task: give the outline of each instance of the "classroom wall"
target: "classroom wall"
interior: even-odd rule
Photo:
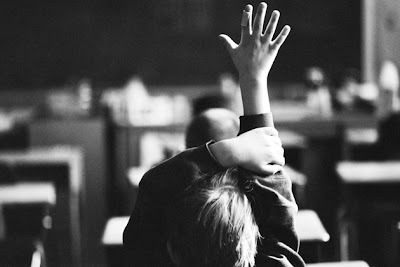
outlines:
[[[216,36],[221,33],[227,33],[235,40],[239,40],[240,32],[239,26],[242,9],[248,2],[256,6],[261,0],[243,0],[239,1],[227,0],[167,0],[75,1],[57,1],[1,0],[0,5],[0,15],[4,22],[0,26],[0,90],[12,88],[40,88],[63,85],[87,77],[99,84],[121,85],[134,74],[142,75],[147,83],[162,84],[211,84],[216,83],[221,72],[235,72],[233,65],[227,52]],[[282,0],[268,0],[269,12],[278,8],[282,14],[279,27],[289,23],[293,30],[281,51],[270,76],[271,80],[284,81],[298,81],[302,79],[304,68],[310,65],[320,65],[331,72],[350,67],[360,68],[360,8],[359,1],[333,0],[328,1],[312,0],[304,1]]]

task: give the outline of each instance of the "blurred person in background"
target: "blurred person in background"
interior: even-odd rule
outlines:
[[[332,103],[331,94],[328,87],[327,82],[327,78],[325,72],[319,67],[314,66],[306,69],[305,76],[305,83],[308,90],[307,95],[307,99],[306,103],[308,107],[318,114],[325,117],[330,117],[332,114]]]
[[[239,120],[237,115],[231,111],[227,109],[221,108],[212,108],[203,112],[191,120],[186,130],[186,135],[185,139],[186,147],[188,148],[200,146],[206,143],[211,140],[219,141],[232,138],[236,136],[239,130]]]

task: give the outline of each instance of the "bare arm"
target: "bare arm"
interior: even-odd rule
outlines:
[[[268,91],[267,80],[269,73],[280,48],[284,42],[290,31],[290,27],[286,25],[274,40],[273,38],[280,15],[278,11],[273,12],[264,32],[263,32],[265,16],[267,7],[266,3],[261,3],[258,8],[255,16],[254,25],[252,24],[253,7],[248,4],[243,12],[241,27],[241,39],[238,45],[228,36],[223,34],[219,37],[224,41],[239,74],[244,112],[244,116],[263,114],[267,114],[271,117],[268,121],[268,125],[263,125],[273,127],[269,97]],[[283,150],[280,142],[271,141],[267,150],[265,146],[259,145],[256,150],[251,146],[246,146],[246,143],[239,139],[234,142],[229,141],[210,146],[210,151],[220,164],[224,166],[238,165],[245,168],[267,174],[274,173],[278,171],[284,163]],[[261,138],[257,139],[247,138],[247,142],[261,142]],[[270,155],[261,155],[262,149]],[[270,130],[268,131],[263,134],[272,135]],[[277,139],[277,134],[275,130],[275,137]]]
[[[244,115],[251,115],[271,113],[267,82],[268,75],[280,48],[284,42],[290,31],[290,27],[286,25],[281,31],[275,39],[273,39],[280,15],[278,11],[273,12],[264,32],[263,31],[264,22],[267,6],[265,3],[261,3],[258,8],[254,20],[254,26],[252,22],[253,9],[251,5],[246,5],[243,15],[241,26],[241,39],[238,45],[229,36],[222,34],[219,36],[224,42],[236,68],[238,70],[244,109]]]

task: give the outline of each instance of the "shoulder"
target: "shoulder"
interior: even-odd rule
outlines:
[[[248,183],[247,189],[246,191],[250,194],[255,196],[259,202],[265,202],[269,205],[275,205],[295,207],[295,202],[292,190],[292,183],[290,178],[284,170],[280,171],[275,174],[270,175],[266,176],[260,175],[243,169],[244,175]]]
[[[219,166],[210,155],[205,145],[196,148],[188,149],[173,157],[148,170],[143,177],[139,185],[139,191],[144,191],[148,194],[156,196],[172,194],[173,195],[180,192],[190,185],[195,180],[207,173],[209,173],[219,168]]]

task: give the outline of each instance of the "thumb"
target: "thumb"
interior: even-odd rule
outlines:
[[[224,34],[221,34],[218,36],[220,40],[222,40],[225,45],[226,46],[229,53],[231,53],[233,49],[234,49],[238,46],[228,35]]]

